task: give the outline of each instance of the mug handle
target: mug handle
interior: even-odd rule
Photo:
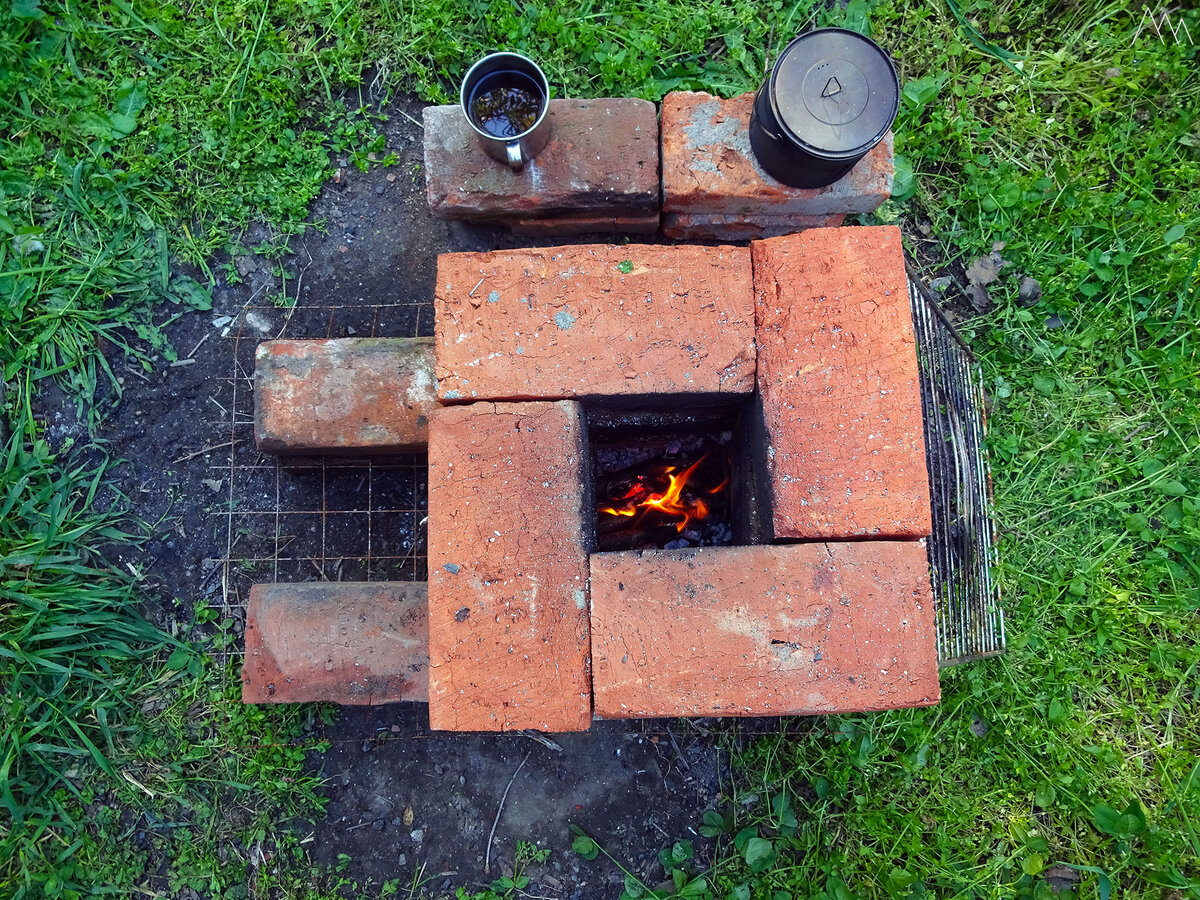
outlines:
[[[518,142],[506,144],[507,163],[513,171],[521,171],[525,163],[523,159],[520,144]]]

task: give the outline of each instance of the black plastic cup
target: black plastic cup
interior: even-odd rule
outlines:
[[[786,46],[756,96],[749,129],[751,149],[762,168],[775,179],[792,187],[817,188],[836,182],[883,139],[895,120],[899,102],[899,82],[890,57],[874,41],[853,31],[837,28],[812,30],[797,37]]]

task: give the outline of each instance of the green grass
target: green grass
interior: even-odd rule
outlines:
[[[5,448],[0,543],[0,806],[0,896],[69,896],[150,884],[171,896],[187,886],[213,896],[312,896],[352,890],[337,872],[314,873],[290,823],[321,811],[318,788],[302,766],[312,711],[247,710],[238,703],[234,637],[204,608],[194,644],[176,646],[137,616],[137,578],[107,561],[139,539],[95,452],[51,454],[29,412],[42,378],[61,380],[98,427],[104,405],[118,399],[113,362],[173,358],[161,328],[171,317],[206,307],[213,254],[238,247],[250,222],[266,222],[278,250],[298,229],[337,152],[362,165],[384,146],[365,107],[396,89],[444,102],[470,59],[501,45],[538,57],[560,94],[659,97],[669,89],[703,89],[727,95],[756,88],[769,53],[809,24],[865,26],[900,59],[905,92],[897,127],[898,197],[871,220],[920,222],[940,255],[967,264],[1000,241],[1011,264],[991,287],[994,309],[964,327],[985,371],[1010,649],[1005,657],[945,673],[942,705],[929,710],[791,722],[739,752],[735,782],[696,827],[718,838],[716,863],[702,870],[684,848],[663,857],[676,895],[732,897],[1048,896],[1047,867],[1078,866],[1077,897],[1200,897],[1200,648],[1200,387],[1198,265],[1200,258],[1200,57],[1186,38],[1137,33],[1142,10],[1120,3],[851,2],[845,11],[819,12],[813,3],[590,2],[231,2],[182,7],[144,0],[76,3],[11,0],[0,15],[0,345],[14,437]],[[1017,301],[1017,278],[1037,277],[1045,293],[1032,307]],[[1189,35],[1200,41],[1200,17],[1190,12]]]

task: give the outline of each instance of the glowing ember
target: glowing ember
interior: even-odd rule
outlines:
[[[708,504],[692,492],[686,490],[691,478],[707,457],[703,457],[682,472],[676,475],[677,466],[662,467],[661,474],[666,480],[665,486],[652,485],[650,475],[638,475],[616,504],[599,506],[599,513],[622,517],[637,517],[630,527],[634,527],[649,510],[654,510],[671,519],[677,532],[683,532],[690,522],[706,518],[709,513]],[[723,489],[728,479],[706,493],[714,494]]]

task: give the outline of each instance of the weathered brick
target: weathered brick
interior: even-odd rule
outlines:
[[[587,730],[591,716],[585,508],[591,510],[583,483],[584,436],[581,406],[572,402],[514,404],[481,403],[440,409],[432,421],[429,451],[429,494],[430,728],[466,731],[537,729],[550,732]]]
[[[485,155],[459,106],[427,106],[423,112],[426,183],[429,206],[435,216],[480,221],[498,221],[553,216],[634,216],[657,215],[659,204],[657,113],[653,103],[631,98],[551,101],[548,113],[551,136],[547,146],[519,173]]]
[[[668,213],[663,216],[663,232],[665,236],[678,240],[736,240],[759,239],[793,233],[807,228],[840,226],[844,220],[845,215],[807,216],[765,216]]]
[[[425,583],[321,583],[253,585],[247,607],[242,697],[244,703],[270,703],[324,701],[348,705],[370,705],[402,701],[426,701],[428,692],[427,600]]]
[[[595,711],[599,717],[788,715],[877,710],[932,705],[940,700],[930,579],[923,542],[866,542],[594,554],[591,558],[591,584]]]
[[[439,255],[436,294],[436,368],[439,401],[483,399],[543,399],[640,394],[689,394],[750,393],[754,385],[753,286],[748,249],[735,247],[631,245],[620,246],[588,245]]]
[[[262,451],[283,454],[399,451],[423,448],[427,442],[428,416],[436,407],[433,373],[433,343],[432,339],[355,338],[323,340],[279,340],[262,342],[257,349],[254,387],[256,444]]]
[[[512,234],[536,237],[552,237],[608,233],[641,234],[652,234],[657,232],[659,227],[659,215],[655,213],[639,216],[615,216],[611,215],[585,216],[574,216],[568,215],[537,218],[514,219],[505,222]]]
[[[870,212],[890,197],[893,183],[893,148],[891,132],[843,178],[828,186],[812,189],[793,188],[777,181],[760,167],[749,144],[749,124],[755,95],[751,92],[726,100],[701,92],[669,93],[662,102],[662,176],[664,213],[764,217],[799,217],[828,216]],[[728,239],[718,232],[718,239]]]
[[[778,538],[921,537],[931,532],[931,512],[915,341],[899,229],[890,227],[816,229],[752,244],[757,301],[758,384],[768,442],[767,465],[772,488],[774,534]]]

